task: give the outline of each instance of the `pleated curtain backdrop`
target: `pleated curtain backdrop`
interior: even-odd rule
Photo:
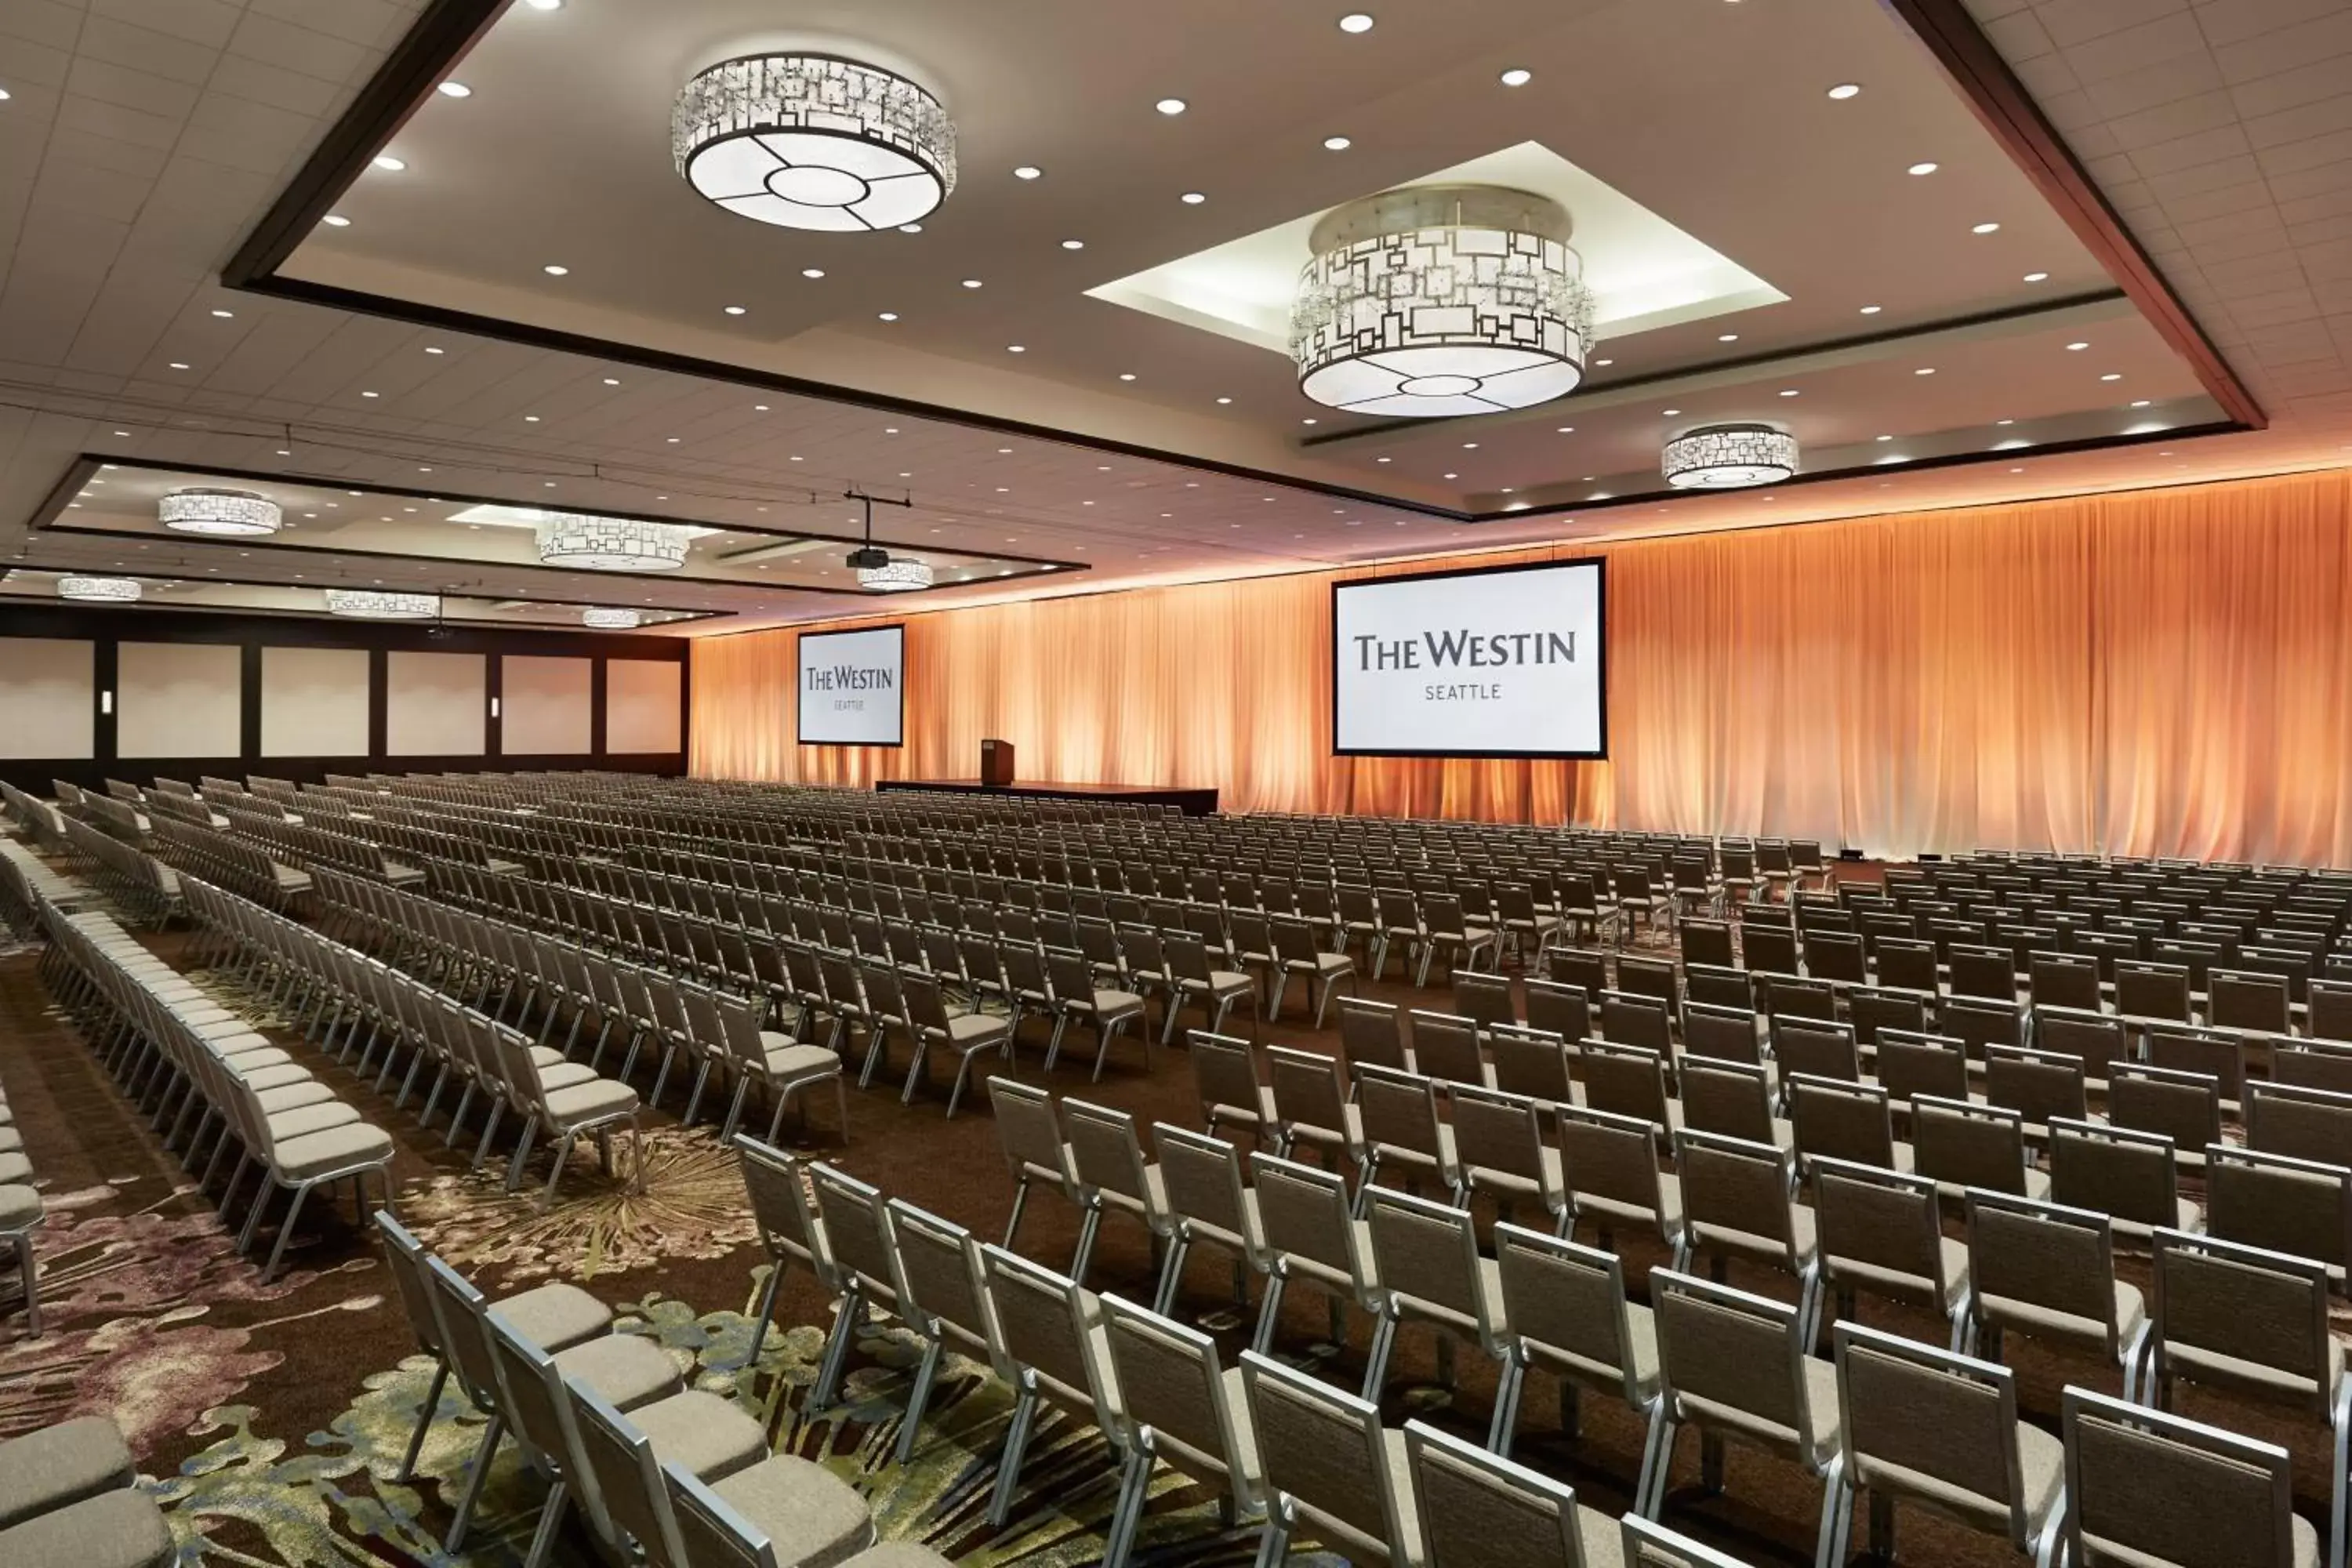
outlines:
[[[2257,481],[1584,547],[1567,545],[1441,562],[1040,600],[908,616],[907,745],[899,751],[795,746],[793,629],[703,638],[694,645],[692,768],[703,775],[864,785],[879,777],[969,778],[983,736],[1013,741],[1024,779],[1218,787],[1224,809],[1381,814],[1812,837],[1880,857],[1992,847],[2352,865],[2352,472],[2332,471]],[[1593,763],[1340,758],[1330,755],[1329,590],[1335,579],[1596,554],[1610,558],[1610,761]]]

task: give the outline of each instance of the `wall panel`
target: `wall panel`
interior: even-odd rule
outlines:
[[[0,758],[42,760],[88,759],[93,755],[95,743],[95,644],[86,640],[24,637],[0,638]]]
[[[184,645],[125,641],[118,652],[116,754],[123,759],[184,759],[234,758],[242,753],[243,694],[241,649],[235,647],[189,647]]]
[[[487,748],[487,658],[482,655],[394,651],[389,654],[386,693],[386,753],[391,756],[464,757],[483,755]]]
[[[585,755],[592,750],[593,661],[586,658],[509,656],[501,658],[501,752],[509,756]]]
[[[267,647],[262,649],[261,752],[264,757],[365,757],[369,749],[370,707],[369,653],[363,649]]]
[[[683,719],[683,665],[617,658],[607,661],[606,746],[609,752],[624,754],[675,752],[680,751]]]

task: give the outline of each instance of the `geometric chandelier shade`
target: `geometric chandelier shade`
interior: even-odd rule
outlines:
[[[868,591],[887,593],[928,589],[933,585],[935,578],[934,569],[927,563],[907,557],[891,557],[883,564],[858,567],[857,572],[859,585]]]
[[[325,591],[325,604],[331,614],[355,618],[398,620],[435,618],[442,612],[439,595],[375,590],[331,589]]]
[[[1799,444],[1795,437],[1769,426],[1753,423],[1735,423],[1696,427],[1666,442],[1661,455],[1662,476],[1674,487],[1683,489],[1727,489],[1779,483],[1790,478],[1798,471]]]
[[[1318,403],[1355,413],[1398,417],[1456,416],[1531,406],[1564,395],[1580,384],[1592,341],[1592,298],[1581,280],[1581,258],[1567,242],[1572,225],[1564,208],[1538,195],[1493,187],[1450,186],[1397,189],[1337,209],[1318,223],[1309,241],[1314,256],[1301,271],[1291,318],[1291,350],[1302,393]]]
[[[956,133],[942,104],[921,86],[887,70],[828,55],[788,54],[730,59],[698,74],[680,92],[673,108],[673,155],[677,171],[704,198],[730,212],[777,226],[819,231],[872,232],[918,221],[940,205],[956,183]]]
[[[576,569],[612,571],[662,571],[681,568],[688,556],[690,536],[686,528],[639,520],[562,512],[544,513],[536,525],[537,553],[542,564]]]
[[[59,597],[71,601],[98,603],[134,603],[141,599],[143,588],[140,583],[130,579],[69,575],[58,578],[56,587]]]
[[[643,618],[641,612],[633,608],[612,606],[595,606],[587,608],[583,612],[582,622],[586,628],[604,630],[632,630],[641,626]]]
[[[158,502],[158,521],[174,531],[224,536],[260,536],[277,532],[282,522],[280,506],[254,492],[229,489],[191,488],[166,494]]]

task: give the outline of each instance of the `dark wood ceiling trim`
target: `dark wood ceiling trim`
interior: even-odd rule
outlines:
[[[218,576],[208,572],[163,571],[127,565],[105,568],[105,574],[149,584],[175,583],[205,587],[264,588],[312,591],[354,586],[347,583],[317,583],[295,578],[257,575],[241,570],[234,576]],[[398,592],[433,592],[437,597],[482,601],[521,600],[541,607],[554,608],[575,605],[584,607],[605,605],[614,595],[541,596],[479,591],[410,589],[387,584],[386,587]],[[19,556],[0,568],[0,590],[18,573],[85,575],[96,574],[97,569]],[[738,616],[746,612],[731,609],[692,608],[674,604],[617,604],[614,607],[646,610],[675,617],[669,624]],[[205,605],[165,603],[154,607],[196,611],[227,610],[234,613],[309,615],[321,612],[253,605],[217,606]],[[119,537],[105,531],[63,528],[47,531],[76,537]],[[20,603],[26,595],[0,595],[0,603]],[[508,623],[467,621],[464,623],[498,626]],[[535,629],[536,624],[524,624],[513,629]]]
[[[2174,350],[2189,363],[2208,392],[2237,426],[2252,429],[2267,427],[2265,414],[2130,232],[2016,75],[1973,19],[1962,0],[1887,0],[1891,9],[1926,45],[1990,133]]]
[[[462,58],[506,10],[509,0],[432,0],[406,33],[223,268],[223,283],[235,289],[276,273],[379,152],[436,89],[446,73]]]

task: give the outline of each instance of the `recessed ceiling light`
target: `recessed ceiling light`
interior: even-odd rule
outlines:
[[[1015,177],[1026,181],[1035,180],[1041,177],[1042,170],[1034,166],[1024,165],[1013,168],[1013,173]]]
[[[1883,307],[1876,304],[1871,304],[1860,308],[1859,313],[1865,315],[1874,315],[1882,312]]]
[[[1895,437],[1890,434],[1882,434],[1874,438],[1878,442],[1891,442]]]
[[[1974,235],[1984,236],[1998,232],[2001,226],[1997,222],[1982,222],[1973,226],[1971,231]]]
[[[741,316],[746,314],[746,308],[739,305],[730,305],[724,308],[724,313],[732,316]]]
[[[1074,238],[1070,238],[1061,241],[1061,247],[1066,250],[1076,251],[1085,249],[1085,241]]]
[[[2141,399],[2131,402],[2130,406],[2136,408],[2147,407],[2150,405],[2152,400]]]
[[[920,234],[923,230],[923,226],[918,222],[911,222],[899,226],[899,232],[909,234]]]
[[[1940,165],[1931,161],[1923,161],[1908,166],[1907,173],[1915,176],[1922,176],[1935,173]]]
[[[0,101],[8,101],[12,95],[5,89],[0,89]]]
[[[1441,477],[1450,480],[1459,479],[1458,473],[1451,472],[1447,472]]]
[[[565,266],[555,264],[550,264],[543,267],[542,271],[551,277],[561,277],[567,276],[570,269]]]
[[[184,362],[170,362],[169,368],[175,371],[187,371],[190,367],[188,363]]]
[[[1936,369],[1932,367],[1922,367],[1915,370],[1915,375],[1925,376],[1936,374]]]
[[[1007,447],[996,448],[998,455],[1008,455],[1012,453],[1013,448]]]
[[[424,351],[426,354],[438,356],[446,354],[446,350],[436,346],[427,346]]]
[[[337,214],[331,214],[324,216],[320,221],[327,226],[338,228],[350,226],[352,220],[346,216]]]
[[[617,378],[608,377],[603,378],[604,384],[610,386],[616,386],[622,384]]]
[[[1215,401],[1221,405],[1230,405],[1234,400],[1229,396],[1219,396]]]
[[[1464,450],[1474,450],[1478,448],[1479,443],[1475,442],[1465,442],[1461,444]]]
[[[1718,335],[1717,342],[1731,342],[1738,341],[1738,333],[1723,333]]]
[[[382,171],[396,173],[404,171],[408,166],[403,159],[388,154],[381,154],[373,159],[373,166]]]
[[[541,422],[541,416],[526,416],[524,418],[525,422],[535,423]]]
[[[1170,97],[1156,101],[1155,108],[1160,113],[1169,116],[1179,115],[1186,111],[1188,105],[1184,100]]]
[[[1531,79],[1531,71],[1518,67],[1503,71],[1498,79],[1503,85],[1509,87],[1517,87],[1526,85]]]
[[[1341,16],[1338,23],[1339,29],[1346,33],[1359,35],[1370,31],[1374,25],[1374,17],[1363,13],[1352,13]]]
[[[2022,281],[2029,283],[2040,283],[2047,280],[2050,275],[2047,271],[2036,271],[2024,275]]]
[[[1337,152],[1347,150],[1351,144],[1350,139],[1345,136],[1337,135],[1325,138],[1322,143],[1326,150]]]
[[[1614,360],[1611,358],[1599,358],[1592,363],[1597,366],[1603,367],[1613,365]]]
[[[2065,345],[2069,352],[2081,352],[2086,350],[2090,345],[2085,342],[2074,342]]]
[[[1801,395],[1800,389],[1783,389],[1777,395],[1784,398],[1795,397]]]
[[[1684,411],[1678,408],[1668,408],[1662,410],[1663,416],[1677,416]]]
[[[977,289],[983,286],[982,280],[972,279],[966,279],[961,281],[961,286],[968,289]]]
[[[1025,345],[1016,344],[1007,345],[1007,352],[1014,353],[1025,353]]]
[[[1561,426],[1557,428],[1556,433],[1562,434],[1570,434],[1574,433],[1575,426]]]
[[[1133,382],[1138,378],[1134,373],[1120,373],[1118,378],[1124,382]]]
[[[462,82],[448,80],[438,84],[438,92],[450,98],[462,99],[471,97],[472,89]]]
[[[1832,100],[1849,100],[1858,95],[1862,89],[1858,84],[1849,83],[1842,83],[1832,87],[1827,91],[1827,96]]]
[[[1318,420],[1313,416],[1302,417],[1301,424],[1310,426],[1318,424]],[[1198,488],[1195,486],[1188,486],[1188,488]]]
[[[380,394],[374,391],[364,391],[360,395],[365,399],[375,399],[379,397]]]
[[[2120,373],[2105,373],[2099,378],[2104,382],[2115,382],[2122,379]]]
[[[899,319],[898,313],[890,311],[884,311],[877,314],[877,320],[886,322],[895,321]]]
[[[1386,456],[1382,456],[1375,458],[1376,463],[1386,464],[1392,461],[1391,458]]]
[[[1187,205],[1200,205],[1206,200],[1205,195],[1198,192],[1187,192],[1182,194],[1180,199]]]
[[[546,12],[550,12],[559,9],[564,0],[526,0],[526,4],[531,8]]]
[[[223,309],[215,309],[209,314],[217,319],[233,319],[235,312]]]
[[[666,444],[679,444],[681,438],[674,437],[666,438]]]

